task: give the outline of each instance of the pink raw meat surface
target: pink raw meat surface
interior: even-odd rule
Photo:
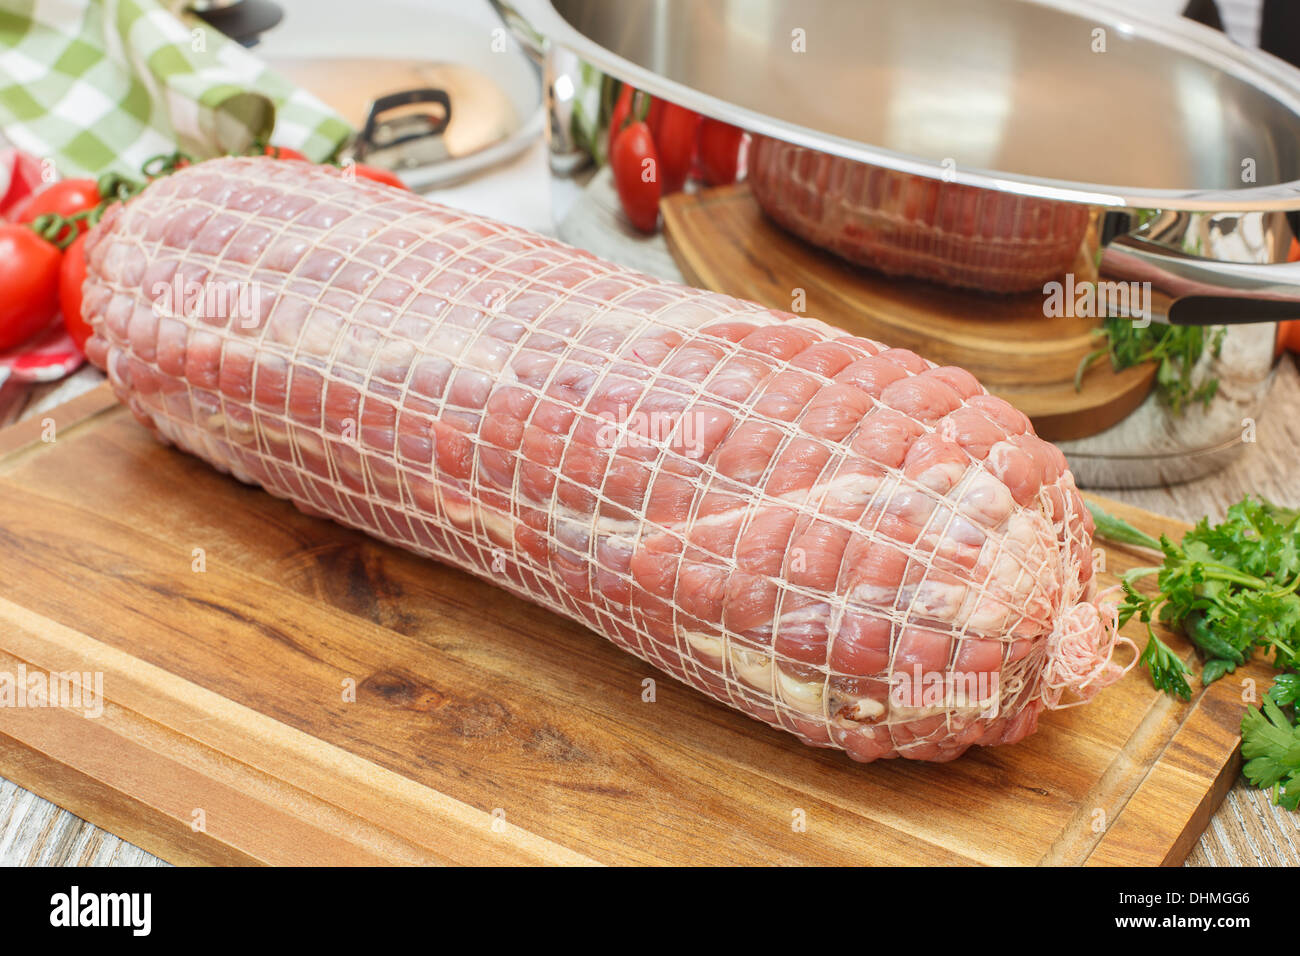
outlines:
[[[824,323],[634,273],[552,240],[320,168],[256,157],[207,161],[155,182],[124,208],[112,210],[88,240],[84,309],[95,330],[87,351],[137,417],[168,442],[303,508],[478,575],[581,623],[704,693],[814,745],[841,748],[854,758],[952,759],[971,746],[1015,742],[1034,730],[1041,709],[1088,696],[1117,677],[1114,609],[1096,599],[1090,551],[1092,523],[1059,450],[1035,436],[1027,419],[963,371],[847,334]]]
[[[1070,268],[1078,253],[1090,216],[1087,205],[1059,202],[951,183],[873,166],[762,136],[756,136],[751,147],[748,178],[754,197],[769,217],[796,235],[853,262],[893,275],[905,275],[986,292],[1009,293],[1038,289]]]

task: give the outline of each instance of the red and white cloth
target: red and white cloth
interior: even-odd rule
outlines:
[[[21,208],[44,184],[42,163],[34,157],[11,147],[0,148],[0,220],[9,221],[15,218]]]
[[[84,361],[84,357],[73,342],[62,323],[58,322],[19,348],[0,354],[0,386],[11,380],[32,383],[47,383],[60,379],[76,370]]]
[[[84,357],[74,344],[60,320],[18,348],[0,354],[0,386],[11,380],[32,383],[49,383],[72,373],[83,363]],[[43,164],[36,158],[11,147],[0,149],[0,221],[13,221],[28,201],[45,183]]]

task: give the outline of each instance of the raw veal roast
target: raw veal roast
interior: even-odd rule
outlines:
[[[846,334],[821,322],[636,274],[530,232],[441,207],[411,194],[294,162],[239,157],[199,163],[154,183],[125,207],[112,210],[88,238],[84,309],[95,330],[87,351],[137,417],[165,440],[300,507],[478,575],[577,621],[705,693],[813,745],[841,748],[854,758],[952,759],[972,745],[1011,743],[1032,732],[1042,709],[1089,696],[1114,678],[1115,611],[1096,600],[1090,551],[1092,526],[1060,451],[1035,436],[1026,418],[962,371]]]
[[[752,193],[767,215],[794,234],[853,262],[894,275],[905,275],[988,292],[1009,293],[1038,289],[1070,268],[1078,252],[1089,218],[1088,207],[945,182],[869,165],[758,135],[751,146],[748,175]]]

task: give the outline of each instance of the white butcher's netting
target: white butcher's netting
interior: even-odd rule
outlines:
[[[136,415],[169,441],[304,508],[479,575],[580,622],[689,684],[811,744],[840,747],[859,760],[893,756],[948,760],[972,745],[1014,741],[1033,730],[1039,710],[1086,697],[1116,678],[1114,606],[1095,597],[1089,520],[1060,452],[1034,436],[1026,418],[963,373],[802,318],[630,272],[549,239],[298,163],[232,158],[199,164],[158,182],[103,222],[87,244],[86,311],[96,329],[88,350]]]

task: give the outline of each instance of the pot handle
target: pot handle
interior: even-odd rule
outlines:
[[[378,150],[396,149],[421,139],[441,137],[451,121],[452,104],[448,93],[442,89],[430,88],[418,88],[384,95],[371,102],[364,125],[354,144],[354,155],[359,161]],[[438,107],[404,114],[398,119],[385,119],[402,107]]]
[[[1150,307],[1149,318],[1175,325],[1227,325],[1300,319],[1300,262],[1264,264],[1216,261],[1187,254],[1166,245],[1130,235],[1119,235],[1104,247],[1099,265],[1099,280],[1122,283],[1151,283],[1145,297]]]

